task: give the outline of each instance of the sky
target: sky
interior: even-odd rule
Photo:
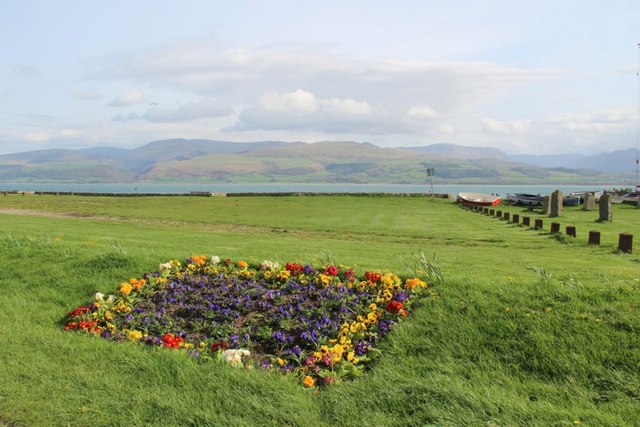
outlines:
[[[54,148],[84,148],[102,146],[134,148],[155,140],[174,138],[199,138],[241,142],[273,140],[292,142],[345,141],[369,142],[382,147],[420,146],[442,143],[499,148],[510,154],[596,153],[638,147],[640,96],[640,3],[636,0],[482,0],[432,0],[216,1],[96,1],[62,0],[58,1],[0,0],[0,154]]]

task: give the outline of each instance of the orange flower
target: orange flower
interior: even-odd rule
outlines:
[[[414,278],[410,279],[405,280],[405,289],[413,289],[416,287],[428,287],[428,286],[425,282],[418,278]]]
[[[316,380],[312,377],[308,375],[306,376],[305,376],[303,380],[303,384],[304,386],[309,388],[314,386],[316,382]]]
[[[147,282],[143,279],[130,278],[129,283],[132,285],[133,289],[139,289]]]
[[[248,267],[248,263],[245,261],[241,260],[237,262],[237,267],[243,269]]]

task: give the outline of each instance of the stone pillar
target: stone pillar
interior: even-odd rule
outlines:
[[[593,245],[600,245],[600,232],[598,231],[593,230],[589,231],[589,239],[588,244]]]
[[[543,220],[541,219],[535,219],[535,229],[543,229]]]
[[[526,216],[525,215],[522,219],[522,224],[526,226],[530,226],[530,217]]]
[[[620,251],[627,253],[631,253],[632,251],[632,245],[633,235],[630,233],[620,233],[619,236],[619,242],[618,247]]]
[[[612,207],[611,194],[606,193],[601,196],[599,203],[599,221],[612,221],[613,217],[612,212]]]
[[[563,195],[562,191],[556,190],[551,194],[550,203],[550,208],[549,215],[552,217],[557,217],[562,215],[563,207]]]
[[[556,222],[552,222],[551,225],[550,232],[553,233],[559,233],[560,231],[560,223]]]
[[[596,203],[595,195],[593,193],[587,192],[586,191],[584,199],[583,208],[585,210],[591,210],[595,209]]]
[[[542,207],[542,210],[543,214],[549,214],[550,210],[550,196],[544,196]]]
[[[516,224],[520,223],[519,222],[519,214],[513,214],[512,218],[512,222]]]
[[[575,238],[576,236],[576,227],[574,226],[567,226],[566,229],[566,234],[570,236]]]

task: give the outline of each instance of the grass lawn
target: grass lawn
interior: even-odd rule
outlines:
[[[569,207],[557,221],[577,228],[577,239],[548,233],[552,219],[533,212],[531,218],[544,218],[545,230],[537,230],[469,211],[449,201],[416,197],[311,196],[299,197],[100,197],[9,195],[0,198],[0,353],[0,425],[128,425],[366,425],[375,426],[438,425],[615,426],[636,425],[640,416],[640,261],[638,241],[632,255],[616,252],[618,234],[626,231],[640,237],[640,210],[628,205],[615,205],[612,223],[596,223],[598,212]],[[266,259],[318,263],[331,258],[360,272],[372,269],[404,274],[408,264],[419,253],[438,261],[445,280],[432,286],[438,297],[429,298],[389,335],[381,347],[383,355],[364,377],[315,392],[300,386],[294,378],[194,361],[183,352],[108,341],[63,331],[64,317],[68,310],[91,301],[94,292],[114,293],[120,282],[158,268],[159,262],[198,254],[259,262]],[[588,230],[602,231],[602,245],[597,247],[587,245]],[[500,208],[527,216],[516,207]]]

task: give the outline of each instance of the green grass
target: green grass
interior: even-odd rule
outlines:
[[[597,213],[568,208],[558,222],[577,226],[577,239],[558,239],[547,233],[551,219],[545,216],[545,230],[539,231],[466,210],[446,201],[420,198],[336,196],[200,198],[192,197],[123,198],[13,195],[0,197],[0,209],[35,210],[39,215],[0,214],[0,367],[0,425],[181,425],[398,425],[558,425],[619,426],[636,425],[640,415],[640,308],[638,255],[616,253],[617,233],[631,232],[640,237],[640,209],[616,204],[613,223],[596,223]],[[434,288],[438,297],[428,299],[388,337],[382,357],[364,377],[315,393],[299,386],[295,379],[251,371],[239,371],[213,363],[200,364],[181,353],[126,343],[114,343],[61,330],[65,312],[89,301],[96,291],[113,292],[121,281],[157,268],[158,262],[202,253],[249,260],[310,261],[331,257],[362,272],[374,268],[403,273],[407,264],[421,251],[429,259],[436,255],[445,280]],[[599,248],[586,245],[586,230],[600,229],[603,243]]]

